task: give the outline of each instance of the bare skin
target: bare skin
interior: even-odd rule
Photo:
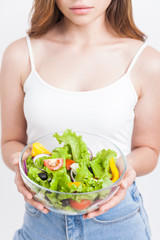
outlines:
[[[122,38],[113,32],[108,22],[104,23],[104,13],[101,13],[99,17],[93,17],[92,21],[87,19],[85,23],[77,22],[80,20],[71,15],[70,19],[66,18],[51,30],[40,38],[31,40],[34,56],[36,70],[43,80],[56,87],[71,91],[88,91],[100,88],[113,83],[126,73],[128,67],[139,48],[143,43],[135,39]],[[160,89],[160,54],[151,47],[147,47],[143,52],[132,70],[130,76],[134,87],[138,96],[138,101],[135,111],[135,120],[132,141],[132,152],[127,156],[128,166],[124,179],[120,184],[120,188],[117,194],[107,203],[102,206],[98,210],[85,215],[84,218],[92,218],[105,212],[119,203],[125,196],[127,189],[133,182],[136,177],[144,175],[152,171],[156,166],[160,148],[160,97],[159,93]],[[24,197],[26,201],[44,213],[48,212],[43,205],[33,199],[32,195],[25,187],[20,175],[18,164],[18,160],[19,154],[27,142],[26,128],[27,124],[24,116],[23,107],[24,93],[23,86],[31,70],[26,40],[23,38],[11,44],[4,53],[1,71],[1,97],[2,119],[2,152],[3,158],[8,167],[16,172],[15,180],[18,190]],[[58,0],[59,4],[63,4],[63,0]]]

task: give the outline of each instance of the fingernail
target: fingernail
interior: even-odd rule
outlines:
[[[41,211],[43,211],[43,207],[41,206],[36,207]]]
[[[45,208],[42,212],[45,214],[49,213],[48,212],[47,208],[46,210]]]
[[[104,208],[103,207],[99,209],[100,212],[104,212]]]
[[[16,159],[13,160],[13,165],[14,165],[18,164],[18,160]]]
[[[27,195],[27,199],[31,200],[32,199],[32,195]]]
[[[123,185],[124,189],[127,189],[128,184],[126,181],[124,183],[123,181]]]

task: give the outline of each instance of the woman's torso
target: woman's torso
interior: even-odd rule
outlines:
[[[55,56],[55,61],[52,52],[50,57],[44,57],[47,61],[42,61],[42,53],[40,53],[40,58],[38,61],[36,47],[34,51],[35,42],[28,38],[27,43],[28,43],[31,66],[31,72],[24,84],[24,90],[25,94],[24,103],[24,112],[27,122],[27,128],[28,142],[32,141],[38,137],[47,133],[58,131],[62,131],[68,128],[74,130],[91,132],[105,136],[117,144],[126,155],[131,151],[131,140],[135,115],[134,111],[138,98],[137,93],[130,77],[130,73],[139,56],[145,47],[141,42],[136,50],[132,50],[132,54],[125,50],[122,55],[117,48],[117,59],[115,51],[111,59],[105,52],[103,47],[103,54],[101,49],[98,56],[97,50],[91,54],[83,53],[77,60],[77,49],[72,49],[69,56],[69,51],[62,48],[60,54],[54,50]],[[119,60],[122,59],[122,64],[118,64]],[[109,58],[113,62],[109,63]],[[129,61],[127,65],[127,58]]]

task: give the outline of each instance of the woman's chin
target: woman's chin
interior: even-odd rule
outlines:
[[[81,16],[77,16],[74,18],[72,18],[68,19],[70,23],[80,26],[84,26],[88,25],[93,22],[94,22],[95,19],[93,19],[89,16],[85,15]]]

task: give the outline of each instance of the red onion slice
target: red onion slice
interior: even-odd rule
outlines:
[[[71,169],[70,172],[70,176],[72,181],[75,182],[77,181],[75,180],[73,174],[74,176],[73,169]]]
[[[27,176],[28,174],[28,172],[26,162],[26,158],[23,163],[24,163],[24,171]]]
[[[33,159],[33,162],[36,167],[40,170],[46,173],[47,172],[37,166],[35,161],[39,158],[47,156],[50,157],[52,155],[46,154],[40,154],[36,155]]]
[[[88,150],[90,154],[90,162],[93,158],[93,155],[90,149],[87,147]]]

